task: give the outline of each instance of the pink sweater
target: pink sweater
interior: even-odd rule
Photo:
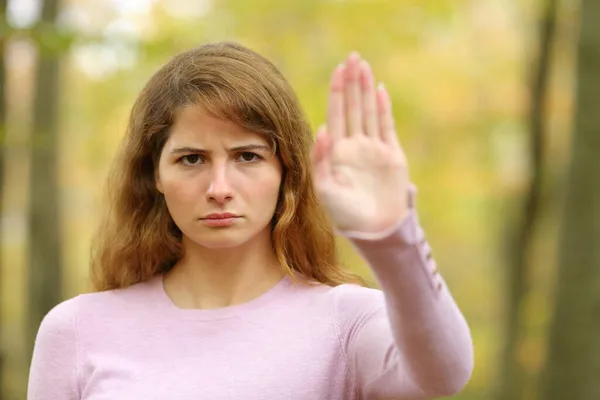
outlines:
[[[220,309],[202,310],[178,309],[163,290],[161,276],[126,289],[80,295],[56,306],[45,318],[38,332],[30,373],[28,391],[28,400],[143,400],[158,399],[197,400],[347,400],[370,399],[431,399],[451,395],[461,390],[470,378],[473,367],[473,348],[469,328],[438,272],[414,210],[398,228],[379,238],[367,238],[346,234],[372,268],[382,290],[346,285],[336,286],[295,284],[287,277],[262,296],[244,304]]]

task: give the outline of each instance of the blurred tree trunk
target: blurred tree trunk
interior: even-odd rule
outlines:
[[[510,262],[507,277],[506,329],[504,335],[504,346],[500,380],[495,394],[498,400],[517,400],[523,398],[526,374],[518,359],[518,354],[523,332],[521,321],[522,306],[528,291],[527,283],[529,271],[527,260],[534,234],[535,223],[539,215],[543,172],[543,150],[546,127],[545,122],[547,92],[551,62],[551,56],[556,26],[556,0],[546,0],[544,12],[541,20],[537,60],[533,71],[531,84],[529,125],[530,135],[530,152],[531,179],[528,190],[524,198],[520,221],[515,232],[510,232],[508,253]]]
[[[6,131],[6,120],[7,108],[5,84],[6,80],[5,51],[7,38],[1,35],[0,40],[0,215],[2,214],[4,199],[4,194],[3,190],[4,184],[4,165],[5,161],[4,154]],[[0,400],[4,398],[3,394],[4,384],[4,376],[5,354],[4,347],[5,345],[0,323]],[[0,0],[0,24],[8,25],[7,18],[7,0]],[[0,241],[0,261],[2,257],[2,244]],[[0,303],[0,321],[2,320],[1,307]],[[0,275],[3,267],[0,263]],[[2,293],[0,289],[0,299],[2,299]]]
[[[59,52],[39,44],[34,103],[32,139],[29,224],[30,264],[28,279],[29,310],[28,315],[28,330],[29,358],[32,351],[37,330],[45,314],[61,300],[61,236],[59,212],[59,189],[57,173],[58,131],[59,79]],[[45,0],[42,7],[41,26],[51,31],[55,24],[59,8],[58,0]]]
[[[575,123],[570,165],[567,177],[565,207],[560,231],[559,264],[554,311],[550,327],[547,365],[542,378],[542,400],[577,400],[600,399],[600,188],[600,120],[598,112],[600,101],[600,2],[596,0],[581,0],[581,23],[579,35]]]

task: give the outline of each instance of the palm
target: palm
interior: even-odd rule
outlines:
[[[346,66],[338,68],[333,74],[327,127],[319,132],[314,151],[314,178],[317,191],[337,229],[345,231],[378,232],[391,227],[406,215],[408,206],[407,201],[409,183],[405,157],[396,137],[388,96],[383,89],[375,90],[371,72],[367,64],[359,61],[357,55],[351,55]]]

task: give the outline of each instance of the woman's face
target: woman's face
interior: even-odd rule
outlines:
[[[211,117],[198,107],[188,106],[178,112],[169,137],[162,151],[156,175],[156,187],[164,195],[168,209],[174,221],[185,237],[198,245],[209,248],[225,248],[238,246],[260,235],[270,235],[270,224],[276,208],[282,176],[282,168],[268,141],[258,134],[246,130],[231,122]]]

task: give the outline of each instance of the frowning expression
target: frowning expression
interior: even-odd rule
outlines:
[[[213,248],[238,246],[262,235],[270,235],[270,224],[276,208],[282,176],[281,164],[274,152],[269,141],[259,134],[246,130],[232,122],[213,117],[198,107],[186,106],[179,111],[162,151],[156,175],[156,187],[164,196],[169,211],[175,223],[183,233],[184,237],[201,246]]]

